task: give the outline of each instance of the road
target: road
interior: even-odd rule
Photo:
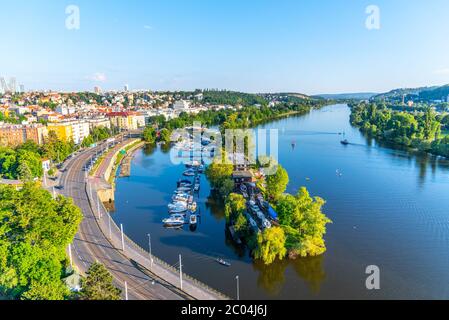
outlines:
[[[76,205],[81,208],[84,217],[77,234],[72,245],[72,256],[74,263],[78,268],[81,274],[85,274],[91,264],[97,262],[103,264],[113,275],[116,286],[122,289],[122,296],[125,300],[125,281],[127,284],[129,300],[179,300],[192,299],[188,295],[144,269],[137,266],[136,263],[130,260],[123,255],[120,250],[115,249],[100,229],[89,202],[86,190],[85,173],[83,170],[85,164],[96,151],[96,149],[92,149],[80,154],[68,161],[64,171],[60,179],[60,184],[65,188],[60,192],[64,195],[73,199]]]

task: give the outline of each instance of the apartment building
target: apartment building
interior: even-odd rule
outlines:
[[[56,123],[48,123],[48,130],[55,132],[59,139],[66,141],[73,141],[76,145],[81,144],[84,139],[90,134],[90,127],[89,122],[83,120],[79,121],[71,121]]]
[[[109,118],[105,118],[99,118],[87,119],[88,124],[89,122],[90,130],[91,130],[98,127],[111,128],[111,122]]]
[[[112,126],[117,127],[122,130],[135,130],[141,127],[145,126],[145,116],[142,114],[134,112],[112,112],[106,115],[110,120]]]
[[[40,124],[26,125],[18,125],[4,124],[0,126],[0,145],[4,146],[15,147],[29,140],[33,141],[38,144],[43,144],[48,134],[48,131],[46,127]]]

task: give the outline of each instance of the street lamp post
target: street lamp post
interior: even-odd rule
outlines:
[[[240,295],[239,284],[239,276],[236,276],[237,288],[237,301],[241,300],[240,299]]]
[[[153,258],[152,253],[151,238],[151,234],[148,234],[149,242],[149,250],[150,258],[151,266],[151,270],[153,267]]]
[[[108,219],[109,223],[109,236],[112,241],[112,233],[111,222],[111,218],[112,220],[110,213],[109,215],[109,221]]]
[[[124,236],[123,228],[123,224],[120,224],[121,232],[121,237],[122,247],[122,251],[125,251]]]
[[[125,283],[125,300],[128,301],[128,288],[126,280]]]
[[[180,276],[180,289],[183,290],[183,283],[182,268],[182,257],[183,256],[179,255],[179,260]]]

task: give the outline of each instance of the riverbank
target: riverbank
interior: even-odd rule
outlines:
[[[400,111],[393,111],[388,108],[380,107],[375,104],[368,104],[361,103],[350,107],[351,111],[350,122],[362,132],[373,138],[386,142],[395,146],[408,148],[437,156],[444,157],[449,159],[449,137],[442,132],[441,116],[437,116],[435,112],[429,108],[420,113],[415,113]]]

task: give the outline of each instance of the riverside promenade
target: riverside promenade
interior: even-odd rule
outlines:
[[[112,149],[104,156],[103,161],[98,167],[94,175],[87,178],[85,189],[89,203],[98,225],[103,234],[114,248],[117,250],[139,269],[157,279],[162,281],[172,290],[185,299],[210,300],[228,300],[228,297],[180,271],[167,264],[143,249],[126,236],[126,230],[116,225],[110,214],[106,209],[98,196],[98,192],[109,185],[110,180],[109,175],[115,176],[116,172],[107,172],[111,167],[115,167],[115,162],[120,151],[133,144],[135,140],[130,141],[125,141],[119,144]]]

